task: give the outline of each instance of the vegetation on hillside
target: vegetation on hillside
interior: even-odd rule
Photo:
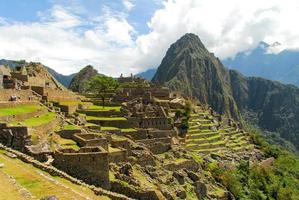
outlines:
[[[208,166],[210,170],[216,179],[226,186],[229,190],[237,199],[260,200],[276,199],[281,200],[292,200],[299,199],[299,159],[293,154],[268,143],[265,140],[259,133],[255,132],[252,135],[252,141],[261,149],[265,152],[267,157],[271,157],[275,158],[273,165],[264,165],[254,164],[250,165],[249,162],[242,161],[237,167],[236,169],[225,169],[220,167],[215,163]]]
[[[93,67],[94,66],[88,65],[79,71],[73,78],[70,83],[69,88],[70,89],[75,92],[83,92],[85,91],[87,86],[87,82],[91,80],[94,76],[98,75],[97,69],[96,71]]]
[[[96,75],[98,76],[94,76],[88,83],[87,81],[87,91],[92,92],[98,95],[101,99],[103,108],[105,107],[105,99],[106,95],[109,91],[110,90],[115,90],[118,86],[118,82],[111,77],[109,77],[100,75]]]

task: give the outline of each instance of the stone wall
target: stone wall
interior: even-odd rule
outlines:
[[[171,148],[171,137],[165,137],[163,138],[157,138],[151,139],[137,140],[136,142],[144,144],[145,146],[151,150],[153,154],[160,154],[170,150]]]
[[[106,138],[99,136],[95,134],[75,134],[72,139],[78,143],[80,147],[94,147],[98,146],[101,147],[107,151],[108,151],[108,142]]]
[[[10,101],[11,96],[17,95],[16,96],[20,99],[18,100],[25,101],[29,101],[29,97],[33,96],[33,94],[31,90],[24,90],[8,89],[0,89],[0,101]]]
[[[150,117],[146,118],[142,118],[141,120],[141,124],[140,127],[143,128],[155,128],[164,130],[166,129],[170,129],[169,123],[168,122],[168,118],[164,117]]]
[[[62,130],[58,132],[57,132],[62,138],[71,139],[72,139],[74,134],[83,132],[79,129],[77,130]]]
[[[76,95],[69,91],[65,90],[57,90],[49,88],[45,88],[45,95],[48,96],[48,101],[56,101],[60,102],[67,101],[78,101],[78,97]]]
[[[104,150],[104,149],[100,147],[95,148],[91,148],[83,147],[79,151],[75,151],[71,149],[67,149],[56,151],[54,154],[54,160],[53,165],[62,170],[75,177],[84,181],[84,182],[105,188],[110,188],[109,173],[109,159],[108,152]]]
[[[125,162],[129,159],[127,158],[128,156],[127,150],[124,149],[119,151],[114,152],[110,152],[109,155],[109,162],[116,163]]]
[[[126,120],[106,120],[108,121],[104,120],[105,121],[98,120],[94,119],[96,120],[87,120],[88,122],[103,126],[111,127],[124,128],[138,127],[139,126],[138,121],[134,120],[133,118],[129,118]]]
[[[77,112],[85,114],[89,116],[104,117],[108,117],[113,116],[117,117],[121,117],[124,115],[120,112],[114,111],[101,111],[85,110],[80,110]]]
[[[3,123],[1,124],[0,125],[0,143],[1,143],[6,146],[24,152],[25,150],[25,146],[30,145],[31,143],[30,137],[28,132],[28,128],[26,127],[17,126],[15,127],[6,127],[8,126],[4,123]]]

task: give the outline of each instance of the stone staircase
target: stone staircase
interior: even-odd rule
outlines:
[[[198,107],[196,113],[191,115],[189,122],[189,129],[184,142],[185,147],[189,150],[194,152],[203,154],[216,153],[237,152],[241,152],[250,148],[254,146],[250,144],[249,139],[248,133],[234,126],[224,126],[217,121],[210,113]]]

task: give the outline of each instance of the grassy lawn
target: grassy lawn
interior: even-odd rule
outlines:
[[[109,111],[114,110],[118,112],[120,111],[121,106],[108,106],[102,107],[104,106],[91,105],[93,106],[89,106],[87,110],[96,111]]]
[[[106,121],[123,121],[127,120],[126,118],[122,117],[98,117],[92,116],[88,116],[87,115],[86,120],[91,120]]]
[[[33,127],[42,125],[50,122],[56,118],[56,114],[51,112],[50,112],[48,113],[47,113],[38,117],[35,117],[27,119],[23,121],[21,121],[22,124],[29,127]],[[15,126],[13,125],[18,125],[19,121],[13,121],[15,122],[11,122],[10,125]]]
[[[0,108],[0,117],[5,116],[17,115],[22,114],[30,113],[35,112],[39,109],[42,108],[41,106],[37,105],[19,105],[21,106],[14,107],[4,108]]]
[[[15,179],[17,184],[29,191],[35,198],[33,199],[39,199],[45,196],[49,196],[55,194],[56,197],[60,199],[75,199],[82,200],[86,199],[105,200],[110,198],[95,195],[91,190],[85,187],[74,184],[64,179],[57,177],[50,176],[49,174],[38,169],[17,159],[12,159],[0,153],[0,163],[3,163],[4,165],[0,172],[0,199],[8,199],[10,200],[27,199],[23,197],[19,198],[19,191],[14,184],[10,183],[7,179],[5,173]]]

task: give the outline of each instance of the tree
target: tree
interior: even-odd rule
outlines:
[[[87,90],[96,94],[99,95],[102,101],[102,105],[104,108],[105,104],[105,99],[106,95],[109,90],[115,90],[118,86],[118,84],[116,80],[115,80],[111,77],[100,75],[96,75],[98,76],[94,76],[88,83],[87,86]]]

